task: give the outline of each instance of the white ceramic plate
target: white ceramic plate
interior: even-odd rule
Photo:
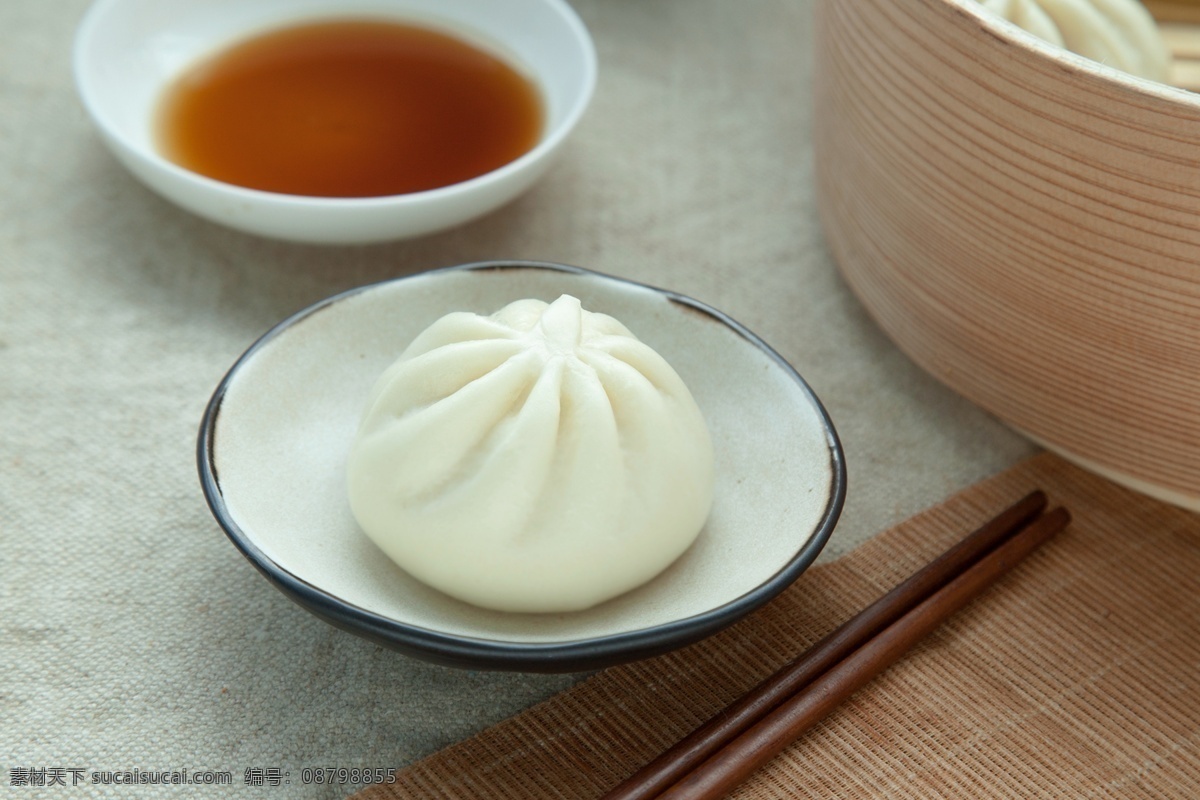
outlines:
[[[555,265],[505,262],[455,267],[365,287],[326,300],[275,326],[239,359],[214,393],[201,428],[198,457],[202,483],[212,511],[235,544],[274,583],[297,602],[335,624],[416,656],[451,665],[545,671],[573,671],[644,657],[697,640],[733,622],[784,589],[814,560],[832,531],[844,500],[845,474],[842,452],[828,415],[800,376],[762,341],[716,310],[682,296],[588,271]],[[344,463],[367,397],[375,380],[417,334],[443,314],[460,309],[488,315],[514,300],[531,297],[552,301],[565,292],[580,298],[585,308],[613,315],[668,360],[688,385],[707,420],[714,444],[717,476],[712,515],[694,546],[652,582],[590,610],[566,614],[512,614],[475,608],[418,583],[387,559],[357,526],[346,501]]]

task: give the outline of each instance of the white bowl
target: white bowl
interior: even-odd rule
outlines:
[[[272,328],[239,359],[215,391],[202,423],[197,450],[201,482],[211,510],[234,544],[275,586],[306,609],[333,624],[416,657],[460,667],[552,672],[591,669],[665,652],[712,634],[757,608],[791,584],[817,556],[832,531],[843,504],[846,478],[842,451],[830,419],[800,375],[760,339],[715,309],[680,295],[577,268],[510,261],[449,268],[364,287],[325,300]],[[441,316],[457,309],[489,314],[515,300],[531,297],[552,301],[565,292],[579,298],[587,309],[613,314],[672,365],[694,395],[712,434],[716,467],[713,510],[697,541],[674,564],[643,586],[585,611],[559,614],[518,614],[479,609],[422,585],[390,561],[357,526],[346,499],[345,460],[372,384],[416,335]]]
[[[459,224],[492,210],[517,196],[542,175],[586,108],[596,80],[595,50],[584,26],[564,0],[312,0],[96,0],[81,22],[74,45],[74,75],[83,103],[110,149],[142,182],[175,203],[214,222],[264,236],[314,243],[364,243],[417,236]],[[167,160],[155,148],[153,126],[156,106],[163,88],[192,63],[248,35],[302,21],[351,17],[402,20],[447,30],[495,53],[529,76],[542,91],[546,120],[541,140],[533,149],[509,164],[471,180],[428,191],[371,198],[321,198],[279,194],[238,187],[198,175]]]

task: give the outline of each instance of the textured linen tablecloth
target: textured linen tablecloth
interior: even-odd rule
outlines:
[[[0,796],[273,797],[344,797],[354,787],[298,785],[304,766],[401,767],[574,684],[580,678],[458,671],[416,662],[329,627],[275,592],[229,543],[206,511],[195,474],[194,438],[206,401],[227,367],[259,334],[288,314],[344,288],[440,266],[494,258],[554,259],[670,288],[714,304],[766,339],[805,376],[825,403],[845,444],[851,485],[845,511],[823,559],[846,552],[880,530],[1033,452],[1033,447],[917,370],[880,334],[847,291],[822,243],[811,183],[809,3],[799,0],[578,0],[574,4],[597,41],[601,75],[593,105],[553,171],[524,198],[483,219],[445,234],[387,246],[326,248],[275,243],[222,229],[178,210],[135,182],[104,149],[78,102],[70,78],[71,40],[84,0],[4,0],[0,5],[0,770]],[[233,773],[234,788],[172,787],[31,789],[10,785],[14,770],[84,770],[223,770]],[[242,785],[246,770],[287,770],[291,786],[259,789]]]

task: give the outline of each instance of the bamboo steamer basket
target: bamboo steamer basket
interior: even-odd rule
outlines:
[[[875,320],[907,355],[938,379],[1037,442],[1115,481],[1184,507],[1200,510],[1200,96],[1174,86],[1145,81],[1051,46],[989,14],[972,0],[819,0],[816,15],[815,149],[818,198],[828,243],[849,285]],[[1164,31],[1177,56],[1172,83],[1194,81],[1200,16],[1194,5]]]

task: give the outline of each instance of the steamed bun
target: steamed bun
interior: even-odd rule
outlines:
[[[983,6],[1046,41],[1132,74],[1153,80],[1166,81],[1170,55],[1151,15],[1138,0],[980,0]]]
[[[712,447],[705,422],[685,384],[665,360],[612,317],[584,310],[578,299],[564,294],[551,304],[532,299],[514,302],[489,317],[460,311],[441,318],[420,334],[375,384],[349,457],[347,479],[351,511],[366,534],[399,566],[419,580],[465,602],[502,611],[557,612],[585,609],[648,581],[679,557],[698,536],[711,507],[714,475]]]

